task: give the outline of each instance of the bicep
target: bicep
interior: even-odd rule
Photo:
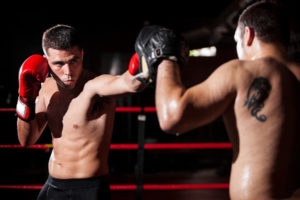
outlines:
[[[108,75],[101,75],[89,81],[85,84],[84,93],[85,93],[91,98],[95,96],[96,95],[98,95],[102,97],[106,96],[110,96],[116,94],[120,91],[120,88],[118,88],[118,85],[120,85],[118,80],[118,76]]]
[[[181,127],[182,130],[192,129],[211,122],[218,118],[218,117],[224,113],[233,100],[235,95],[234,78],[234,72],[228,69],[231,66],[221,66],[205,81],[195,86],[188,89],[185,93],[182,98],[182,107],[183,109],[181,119],[182,122]]]
[[[141,86],[141,82],[138,81],[133,79],[132,76],[131,77],[127,71],[126,72],[119,76],[109,75],[107,74],[99,76],[90,81],[86,84],[87,86],[86,88],[92,96],[94,95],[98,95],[104,97],[113,97],[125,95],[135,92],[139,89],[136,89]]]

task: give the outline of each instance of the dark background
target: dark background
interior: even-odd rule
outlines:
[[[20,4],[9,2],[2,7],[1,19],[2,51],[2,71],[0,75],[0,108],[6,108],[15,107],[18,89],[18,70],[23,61],[29,56],[36,53],[42,54],[41,39],[43,31],[56,24],[68,24],[73,26],[81,32],[84,43],[84,68],[99,74],[107,73],[120,74],[125,71],[131,56],[134,52],[134,42],[139,31],[143,26],[151,24],[162,24],[173,28],[180,32],[187,40],[192,49],[215,45],[217,49],[217,56],[212,58],[190,58],[189,64],[182,70],[182,77],[184,84],[188,87],[202,81],[221,64],[236,57],[235,44],[233,38],[237,17],[244,8],[254,1],[250,0],[213,0],[209,1],[182,1],[178,3],[173,1],[117,2],[57,2],[49,1],[30,5],[26,3]],[[229,181],[229,176],[231,160],[231,150],[145,150],[144,183],[170,184],[191,183],[225,183]],[[1,160],[0,177],[0,184],[43,184],[48,176],[47,165],[51,151],[27,149],[0,149]],[[203,127],[194,130],[180,136],[169,135],[163,132],[159,128],[156,115],[151,113],[147,115],[145,138],[145,143],[188,143],[211,142],[229,142],[221,118]],[[137,150],[112,150],[110,154],[110,168],[112,179],[112,184],[136,184]],[[112,143],[137,143],[137,113],[116,113],[115,125]],[[194,198],[215,199],[228,199],[228,190],[218,190],[214,193],[209,189],[199,191],[145,191],[144,199],[162,196],[165,199],[185,199],[188,194]],[[292,60],[299,61],[300,47],[300,34],[299,15],[295,1],[278,0],[278,3],[290,13],[291,38],[289,53]],[[14,112],[0,112],[2,130],[0,144],[18,144],[16,129],[16,118]],[[147,88],[144,92],[124,98],[118,99],[118,106],[154,106],[154,88]],[[0,189],[0,195],[13,195],[9,199],[34,199],[39,190],[10,190]],[[135,191],[127,192],[113,191],[113,199],[135,199]],[[51,143],[51,138],[47,128],[38,143]]]

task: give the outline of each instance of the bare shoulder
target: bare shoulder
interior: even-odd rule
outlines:
[[[227,62],[218,67],[211,75],[208,80],[208,82],[212,82],[209,80],[211,80],[214,82],[219,82],[226,85],[234,85],[240,72],[239,72],[241,67],[243,64],[243,62],[237,59],[235,59]]]
[[[244,79],[246,75],[247,76],[250,78],[252,78],[258,76],[264,76],[268,77],[275,73],[281,72],[284,67],[284,64],[271,57],[266,57],[268,58],[262,58],[254,60],[244,61],[240,61],[240,62],[239,66],[240,78]]]
[[[225,98],[230,99],[232,98],[227,98],[229,94],[229,96],[233,97],[236,91],[236,90],[238,83],[238,79],[240,72],[240,67],[243,63],[239,60],[235,59],[227,62],[218,67],[205,81],[199,84],[192,87],[188,90],[187,94],[199,95],[203,95],[205,92],[209,98],[208,98],[207,102],[213,102],[217,99],[221,100]]]
[[[221,75],[231,79],[235,78],[239,72],[239,71],[244,64],[244,62],[240,60],[237,59],[233,59],[223,64],[217,68],[213,74],[221,74]]]
[[[237,59],[232,59],[234,60],[231,60],[227,62],[226,62],[219,67],[218,69],[222,69],[223,70],[228,71],[228,73],[236,70],[241,66],[243,62],[242,61]]]
[[[56,90],[57,92],[57,88],[55,80],[51,77],[49,77],[44,81],[46,82],[42,83],[36,102],[36,111],[39,112],[45,112],[46,108],[53,93],[55,93]]]
[[[48,77],[42,85],[40,90],[39,92],[39,96],[49,94],[54,92],[58,89],[57,88],[56,82],[53,77]]]

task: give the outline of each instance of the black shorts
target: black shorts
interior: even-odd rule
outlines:
[[[106,200],[111,200],[110,193],[110,189],[109,184],[108,177],[97,177],[93,178],[75,179],[58,179],[54,178],[49,175],[48,179],[40,192],[38,196],[38,200],[69,200],[67,199],[74,200],[99,200],[97,199]]]

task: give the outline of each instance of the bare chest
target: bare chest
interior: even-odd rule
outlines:
[[[105,126],[105,115],[104,103],[98,99],[94,100],[87,100],[80,98],[73,98],[56,95],[54,95],[49,101],[47,109],[48,123],[49,127],[54,138],[58,138],[64,135],[71,133],[74,135],[78,134],[95,132],[98,129]]]

